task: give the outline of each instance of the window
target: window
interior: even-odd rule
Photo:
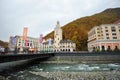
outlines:
[[[70,51],[70,49],[67,50]]]
[[[116,32],[116,30],[114,29],[112,29],[112,32]]]
[[[105,31],[108,32],[108,30]]]
[[[105,47],[103,45],[102,47],[102,51],[105,51]]]
[[[114,32],[116,31],[115,27],[111,27],[111,31]]]
[[[118,46],[115,46],[114,52],[115,51],[119,51]]]
[[[116,33],[112,33],[112,35],[116,35]]]
[[[66,50],[67,52],[67,49]]]
[[[113,27],[112,25],[111,29],[115,29],[114,25]]]
[[[113,37],[113,39],[117,39],[117,37]]]
[[[96,33],[101,33],[99,31]]]
[[[108,49],[111,49],[110,45],[109,47],[108,45]]]
[[[109,39],[109,37],[106,38]]]
[[[28,45],[26,46],[29,46],[29,42]]]
[[[106,35],[109,35],[109,33],[106,33]]]
[[[107,26],[104,28],[109,28]]]
[[[100,37],[100,35],[97,36]]]

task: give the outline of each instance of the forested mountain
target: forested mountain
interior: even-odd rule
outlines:
[[[112,23],[118,20],[119,18],[120,20],[120,8],[109,8],[111,9],[107,9],[100,13],[95,14],[91,16],[88,16],[80,18],[69,23],[63,26],[62,25],[63,34],[63,38],[65,39],[69,39],[76,43],[77,49],[77,50],[84,51],[82,50],[87,50],[87,43],[88,35],[88,31],[95,26],[98,26],[102,24],[107,24]],[[44,38],[46,39],[50,38],[54,38],[54,34],[52,33],[54,33],[52,30],[52,32],[45,36]]]
[[[5,48],[9,47],[8,46],[8,42],[4,42],[0,40],[0,46],[4,47]]]

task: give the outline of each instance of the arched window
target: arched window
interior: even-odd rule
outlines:
[[[67,52],[67,49],[66,50]]]
[[[103,45],[102,47],[102,51],[105,51],[105,47]]]
[[[70,49],[67,50],[70,51]]]
[[[111,51],[111,47],[109,46],[108,45],[107,51]]]

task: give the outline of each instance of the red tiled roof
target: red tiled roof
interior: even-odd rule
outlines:
[[[120,23],[120,19],[116,21],[115,20],[114,24],[119,24]]]

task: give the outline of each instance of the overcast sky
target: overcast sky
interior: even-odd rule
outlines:
[[[93,15],[93,14],[98,13],[108,8],[113,8],[120,7],[120,0],[0,0],[0,40],[7,41],[9,41],[9,37],[12,36],[18,35],[22,36],[23,32],[24,25],[28,27],[28,36],[35,37],[39,37],[40,34],[47,35],[45,34],[49,33],[55,28],[57,20],[59,20],[61,25],[62,26],[76,19],[81,17]]]

